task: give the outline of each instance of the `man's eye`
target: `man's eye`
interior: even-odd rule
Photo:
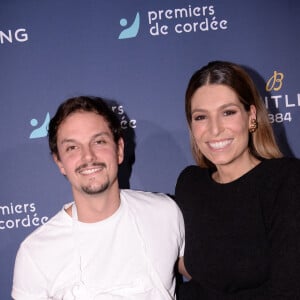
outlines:
[[[69,146],[66,148],[66,152],[69,152],[76,149],[76,146]]]
[[[106,144],[106,141],[103,139],[99,140],[96,140],[95,143],[101,145],[102,144]]]

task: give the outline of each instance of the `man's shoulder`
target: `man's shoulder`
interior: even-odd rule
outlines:
[[[139,199],[148,200],[152,201],[153,199],[156,200],[170,200],[170,197],[166,194],[165,193],[153,192],[139,190],[127,189],[122,189],[121,191],[121,195],[124,195],[133,199]]]
[[[57,238],[56,236],[55,238],[57,231],[58,227],[61,231],[62,228],[67,231],[71,231],[70,230],[72,223],[71,218],[66,217],[66,212],[65,214],[64,209],[62,209],[59,211],[46,222],[29,234],[23,241],[21,245],[26,248],[26,245],[33,245],[42,241],[46,241],[51,240]],[[70,226],[65,226],[69,223]]]
[[[170,232],[175,232],[178,238],[182,235],[183,219],[181,211],[174,200],[166,194],[162,193],[149,192],[132,190],[121,190],[121,199],[131,212],[142,230],[145,230],[145,235],[149,234],[149,230],[151,233],[159,234],[162,227],[166,235],[169,236]],[[167,238],[164,234],[163,236]]]
[[[124,189],[122,190],[121,191],[121,198],[122,198],[131,206],[144,209],[148,208],[151,209],[151,208],[156,209],[160,208],[161,209],[170,209],[170,207],[178,208],[175,202],[171,197],[166,194],[162,193],[150,192],[138,190]]]

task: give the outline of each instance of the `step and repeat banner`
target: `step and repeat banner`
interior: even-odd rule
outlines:
[[[184,95],[188,80],[194,71],[212,60],[229,60],[243,65],[258,85],[282,150],[286,155],[300,157],[300,84],[299,80],[300,60],[300,2],[296,0],[250,0],[246,1],[232,0],[149,1],[133,0],[113,0],[109,1],[91,0],[0,0],[0,99],[1,103],[0,134],[1,144],[0,241],[0,300],[10,299],[14,259],[20,242],[31,232],[50,218],[67,202],[73,200],[67,180],[60,174],[50,156],[47,141],[47,127],[59,104],[67,98],[80,95],[100,96],[106,98],[120,120],[126,139],[126,158],[120,169],[121,187],[168,193],[173,195],[177,176],[186,165],[193,163],[184,111]]]

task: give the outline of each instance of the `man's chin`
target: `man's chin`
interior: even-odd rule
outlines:
[[[109,183],[106,183],[102,185],[97,187],[90,186],[82,187],[82,191],[87,194],[90,195],[95,195],[100,194],[104,192],[108,189],[109,185]]]

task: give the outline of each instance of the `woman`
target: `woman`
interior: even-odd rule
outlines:
[[[283,158],[275,140],[265,107],[253,82],[244,69],[234,63],[215,61],[197,71],[191,78],[186,91],[185,110],[190,131],[192,150],[197,166],[189,166],[181,172],[176,185],[176,199],[183,212],[186,229],[185,255],[179,260],[179,269],[187,281],[180,286],[178,299],[201,300],[212,299],[225,300],[264,299],[272,300],[287,299],[300,299],[300,161],[292,158]]]

